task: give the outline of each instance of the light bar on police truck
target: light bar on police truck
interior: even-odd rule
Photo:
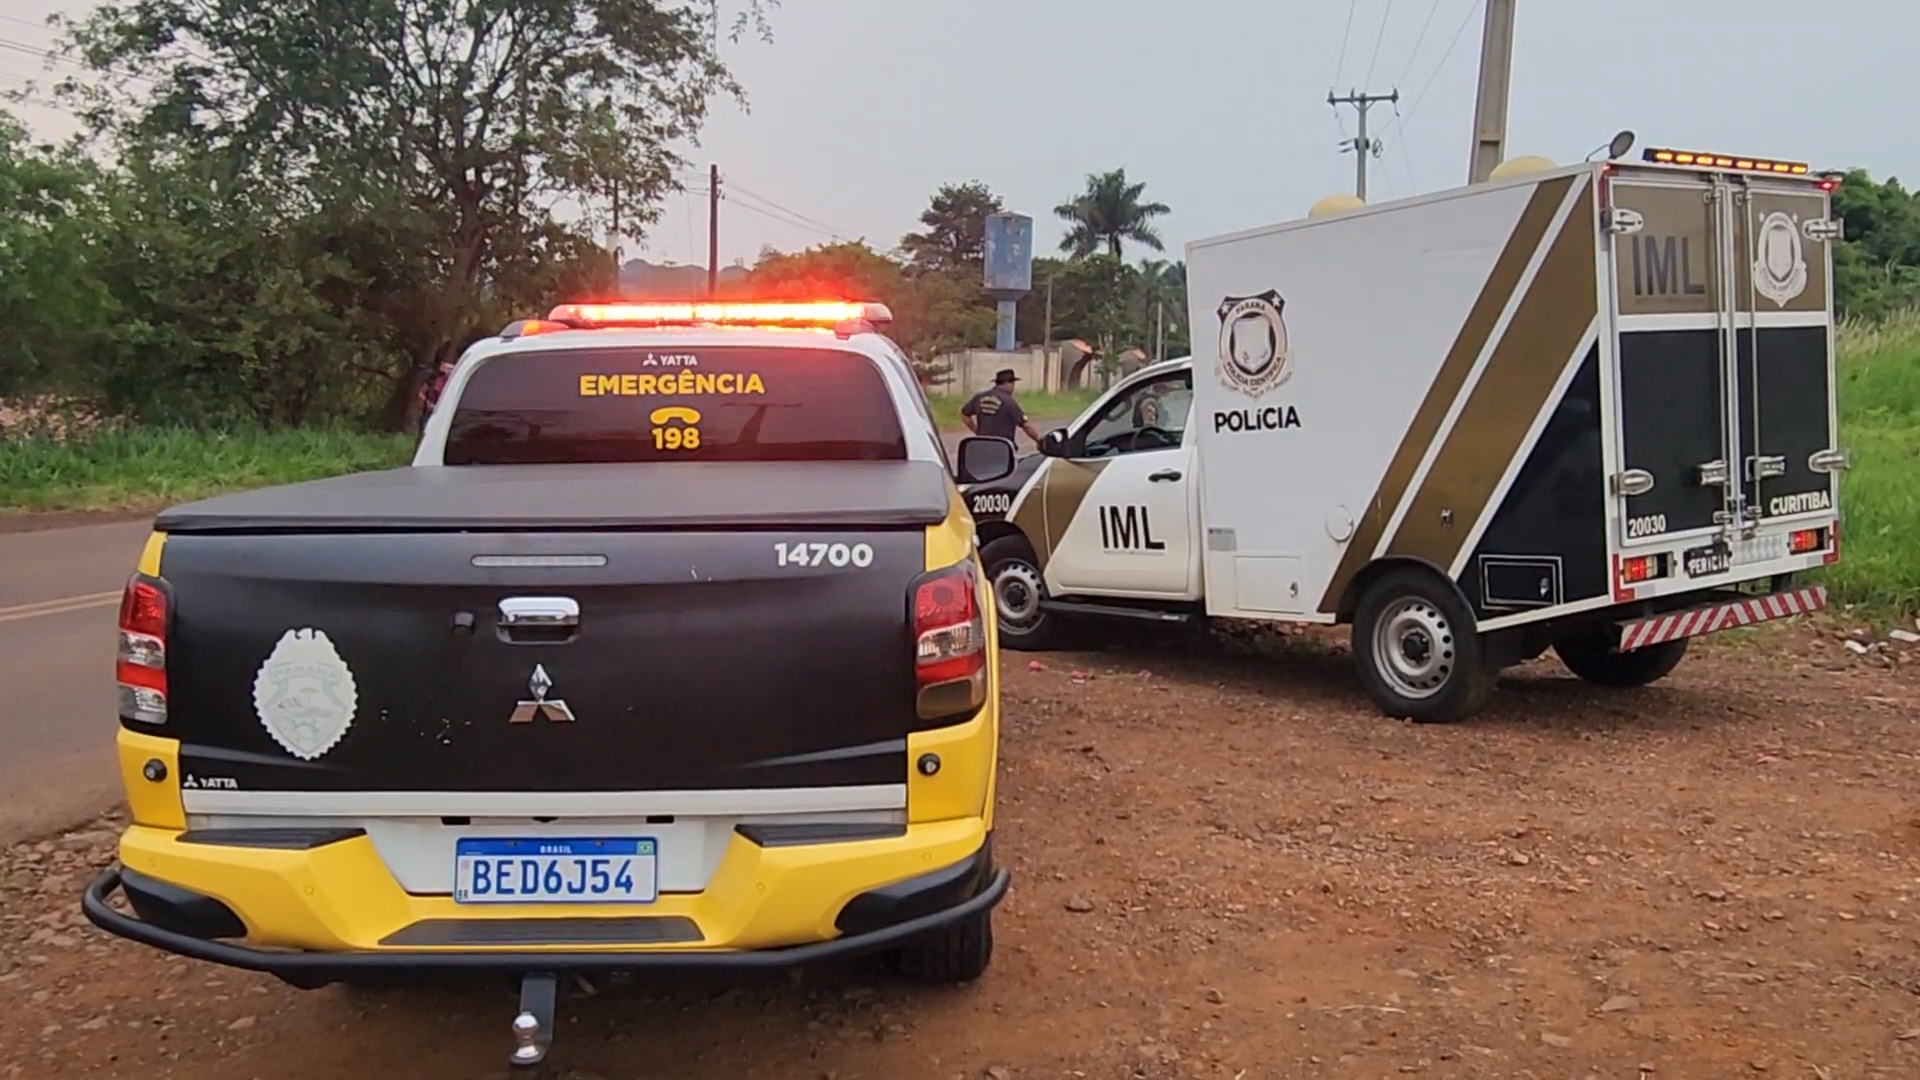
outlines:
[[[573,326],[613,326],[718,325],[807,327],[832,327],[855,321],[879,323],[892,321],[889,309],[884,304],[835,301],[805,302],[704,302],[577,303],[557,305],[549,314],[548,320]]]
[[[1658,148],[1647,148],[1642,156],[1646,162],[1784,175],[1807,176],[1811,167],[1806,163]]]

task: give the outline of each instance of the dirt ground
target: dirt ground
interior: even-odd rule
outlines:
[[[1484,717],[1435,729],[1382,721],[1358,695],[1339,648],[1311,635],[1241,647],[1151,648],[1006,659],[1006,730],[998,849],[1016,876],[996,922],[996,963],[973,987],[928,993],[852,965],[783,976],[602,985],[567,999],[546,1077],[758,1080],[1367,1077],[1663,1078],[1920,1076],[1920,809],[1915,720],[1920,682],[1893,651],[1855,657],[1829,632],[1802,627],[1698,650],[1666,684],[1638,692],[1602,692],[1568,678],[1549,658],[1508,674]],[[0,886],[0,1077],[129,1076],[232,1080],[397,1076],[470,1080],[504,1075],[514,989],[490,983],[402,990],[298,992],[266,978],[174,959],[94,932],[77,913],[78,890],[111,849],[112,820],[4,855]]]

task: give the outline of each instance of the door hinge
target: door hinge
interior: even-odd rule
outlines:
[[[1602,216],[1601,228],[1604,233],[1616,235],[1630,235],[1640,232],[1644,226],[1644,217],[1637,211],[1622,207],[1609,207]]]
[[[1747,480],[1756,481],[1783,476],[1787,471],[1786,457],[1775,455],[1750,456],[1747,460]]]
[[[1654,489],[1655,479],[1650,472],[1640,469],[1628,469],[1612,475],[1611,486],[1615,495],[1630,497],[1643,495]]]
[[[1850,452],[1839,449],[1826,449],[1815,453],[1810,456],[1808,464],[1810,470],[1818,473],[1829,474],[1850,469]]]
[[[1697,477],[1696,483],[1700,486],[1723,486],[1728,483],[1730,474],[1728,463],[1723,459],[1717,459],[1710,462],[1704,463],[1696,467]]]
[[[1832,241],[1840,238],[1844,232],[1844,221],[1827,218],[1810,218],[1802,222],[1802,232],[1806,239],[1814,241]]]

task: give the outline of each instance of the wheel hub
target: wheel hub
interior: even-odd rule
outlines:
[[[1029,628],[1041,618],[1040,602],[1044,592],[1044,586],[1037,568],[1017,559],[1002,564],[996,571],[993,583],[1001,623],[1018,628]]]
[[[1434,696],[1446,685],[1454,670],[1456,655],[1454,633],[1444,613],[1427,601],[1415,596],[1396,601],[1388,607],[1376,624],[1372,645],[1376,669],[1391,690],[1402,697],[1418,700]]]

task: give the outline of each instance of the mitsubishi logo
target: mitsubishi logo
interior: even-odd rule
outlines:
[[[564,700],[558,699],[548,700],[547,695],[554,684],[542,665],[537,663],[528,683],[533,699],[519,701],[509,721],[515,724],[531,723],[537,716],[552,722],[573,722],[576,718]]]

